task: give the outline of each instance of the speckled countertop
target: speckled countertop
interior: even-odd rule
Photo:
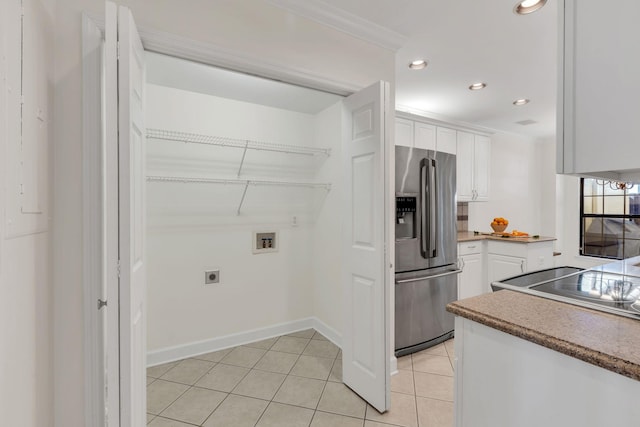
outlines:
[[[476,234],[472,231],[460,231],[457,235],[457,241],[462,242],[482,240],[496,240],[508,242],[521,243],[531,243],[547,241],[553,241],[557,238],[551,237],[541,236],[535,239],[531,237],[526,238],[522,237],[506,237],[496,236],[488,234]]]
[[[472,320],[490,327],[620,374],[636,380],[640,380],[640,320],[619,316],[518,292],[504,290],[450,303],[446,309],[456,315]]]

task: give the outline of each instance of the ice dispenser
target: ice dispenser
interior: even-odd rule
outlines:
[[[417,195],[401,194],[403,195],[396,195],[396,240],[416,238],[416,207]]]

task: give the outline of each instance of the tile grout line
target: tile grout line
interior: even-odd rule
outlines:
[[[411,361],[412,375],[414,386],[414,400],[415,408],[416,426],[420,427],[420,421],[418,415],[417,391],[416,384],[415,371],[413,361],[413,353],[411,356]]]
[[[279,373],[277,372],[268,371],[255,368],[255,367],[266,355],[272,348],[275,342],[268,348],[249,347],[252,348],[255,348],[266,351],[250,369],[243,366],[225,364],[221,362],[229,353],[225,354],[218,363],[210,360],[193,358],[189,357],[175,362],[175,365],[162,374],[162,377],[181,363],[184,360],[192,359],[213,364],[208,370],[197,378],[194,384],[187,384],[176,381],[168,380],[161,378],[148,377],[153,379],[152,383],[160,379],[163,381],[184,386],[188,386],[186,390],[170,403],[158,414],[146,413],[154,417],[151,421],[160,418],[172,420],[184,423],[190,425],[197,425],[190,422],[179,420],[162,415],[163,412],[172,405],[189,391],[195,388],[205,390],[213,391],[227,394],[224,398],[211,412],[205,419],[201,425],[204,425],[213,414],[227,399],[231,395],[262,400],[269,403],[267,405],[256,422],[256,424],[260,422],[269,405],[273,402],[275,397],[288,377],[290,376],[298,378],[314,379],[291,374],[292,369],[309,346],[314,341],[313,337],[309,338],[304,338],[308,340],[301,353],[297,354],[297,358],[292,367],[287,374],[280,374],[285,376],[283,382],[270,400],[263,399],[250,396],[246,396],[233,393],[233,392],[237,387],[253,370],[262,372],[275,373]],[[244,375],[232,390],[228,392],[195,385],[199,381],[218,365],[238,367],[248,369],[247,373]],[[340,349],[338,346],[338,352],[331,358],[319,356],[308,356],[325,359],[333,359],[333,362],[329,371],[327,378],[323,380],[324,384],[320,397],[313,412],[310,424],[312,423],[321,399],[323,395],[336,362],[340,353]],[[312,408],[289,404],[284,404],[286,405],[310,410]],[[315,341],[320,341],[331,342],[325,339],[316,339]],[[363,425],[366,420],[366,409],[365,411],[365,416],[363,419],[362,417]],[[238,346],[239,347],[248,347],[245,345]],[[331,412],[327,412],[331,414],[338,415]],[[296,338],[301,338],[303,337],[293,337]],[[296,353],[287,353],[290,354],[296,354]],[[358,418],[352,417],[355,419],[360,419]]]
[[[285,377],[285,378],[276,391],[272,397],[269,401],[269,402],[254,425],[254,427],[257,426],[260,421],[263,417],[269,407],[273,401],[273,400],[279,391],[289,375],[290,374],[286,374]],[[307,348],[312,339],[310,338],[306,345],[298,355],[297,359],[296,360],[289,371],[290,372],[298,361],[306,348]],[[300,338],[298,337],[291,337],[294,338]],[[283,336],[287,336],[288,335],[283,335]],[[276,402],[274,403],[278,403],[280,402]],[[313,420],[313,416],[312,414],[312,418]],[[282,336],[280,337],[279,338],[283,337]]]

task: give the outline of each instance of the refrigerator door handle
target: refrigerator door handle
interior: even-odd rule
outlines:
[[[397,280],[394,282],[397,284],[401,284],[414,282],[427,280],[461,273],[463,271],[460,269],[450,271],[434,275],[418,277],[409,279]]]
[[[429,204],[429,249],[428,256],[432,258],[437,257],[437,250],[438,216],[438,189],[436,180],[437,174],[437,161],[434,159],[429,159],[430,166],[429,169],[429,195],[430,199]]]
[[[420,253],[423,258],[429,258],[427,251],[427,241],[429,230],[427,227],[427,196],[429,183],[427,181],[428,177],[427,170],[428,166],[426,157],[420,161],[420,201],[421,201],[420,206],[421,211],[420,216]]]

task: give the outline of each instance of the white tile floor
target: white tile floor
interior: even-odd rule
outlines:
[[[453,423],[453,340],[422,352],[400,358],[398,362],[399,373],[392,377],[392,407],[387,413],[381,415],[341,382],[341,354],[340,349],[314,330],[307,330],[154,367],[147,369],[147,395],[148,425],[154,427],[187,427],[192,426],[215,427],[387,427],[391,426],[414,427],[451,427]]]

